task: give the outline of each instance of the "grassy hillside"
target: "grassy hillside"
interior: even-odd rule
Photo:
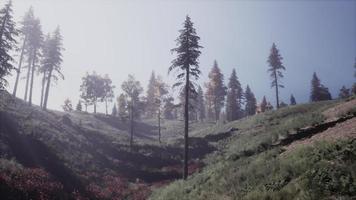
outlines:
[[[221,127],[211,129],[209,133],[226,131],[232,127],[239,130],[233,133],[231,137],[218,142],[216,151],[205,158],[206,167],[202,171],[193,175],[186,181],[177,181],[165,187],[156,190],[150,199],[167,200],[202,199],[206,200],[225,199],[322,199],[351,199],[356,198],[356,125],[355,115],[356,99],[346,102],[340,102],[332,101],[293,106],[274,111],[261,114],[238,121],[232,122]],[[324,134],[324,130],[332,132],[329,136],[293,148],[289,147],[300,141],[307,141]],[[304,136],[298,139],[297,135]],[[334,126],[339,127],[334,130]]]
[[[21,100],[12,98],[7,92],[0,92],[0,195],[6,199],[148,199],[150,194],[152,199],[275,199],[293,196],[301,198],[313,198],[317,195],[349,197],[355,195],[355,141],[351,139],[355,136],[353,118],[349,115],[355,112],[355,99],[347,102],[333,101],[294,106],[245,118],[234,122],[221,124],[192,122],[190,126],[190,151],[191,161],[189,167],[191,176],[187,182],[178,181],[172,182],[181,178],[181,172],[183,123],[179,121],[164,120],[162,127],[162,144],[158,143],[156,121],[145,119],[135,122],[134,149],[129,149],[129,139],[128,122],[117,118],[100,114],[95,115],[82,112],[73,112],[43,111],[37,106],[30,107]],[[323,131],[329,131],[325,134],[335,139],[320,144],[307,146],[297,142],[314,143]],[[346,134],[333,134],[338,130]],[[346,124],[349,131],[344,131]]]

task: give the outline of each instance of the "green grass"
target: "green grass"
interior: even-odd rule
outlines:
[[[333,196],[341,199],[356,196],[356,187],[355,183],[356,177],[356,141],[341,141],[337,143],[321,143],[313,147],[302,148],[288,156],[279,156],[282,151],[279,147],[269,149],[264,147],[272,144],[299,128],[309,126],[323,122],[325,118],[321,113],[326,109],[340,103],[336,101],[329,101],[316,103],[293,106],[281,109],[277,111],[269,112],[226,124],[211,130],[211,132],[223,132],[232,127],[240,129],[233,136],[217,143],[218,151],[206,157],[205,161],[207,165],[201,172],[193,175],[186,181],[177,181],[165,187],[157,189],[152,195],[150,199],[161,200],[205,199],[203,200],[224,199],[320,199]]]

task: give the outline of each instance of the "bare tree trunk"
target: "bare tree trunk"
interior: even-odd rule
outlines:
[[[275,83],[276,83],[275,88],[276,86],[276,108],[279,109],[279,100],[278,85],[278,81],[276,71],[274,71]]]
[[[16,80],[15,83],[13,92],[13,96],[16,97],[17,89],[20,75],[21,69],[24,53],[24,48],[26,44],[26,38],[27,40],[26,36],[25,36],[21,50],[20,58],[19,63],[17,70]]]
[[[158,111],[158,134],[159,138],[157,139],[159,139],[159,143],[161,143],[161,116],[160,118],[161,112],[159,108]]]
[[[107,103],[107,99],[105,97],[105,101],[106,111],[106,115],[108,115]]]
[[[94,106],[94,114],[96,114],[96,101],[95,99]]]
[[[27,101],[28,91],[29,86],[30,74],[31,70],[32,56],[33,55],[29,54],[28,67],[26,79],[25,93],[24,97],[24,101]]]
[[[47,109],[47,105],[49,93],[50,86],[52,73],[52,70],[50,70],[48,75],[46,89],[44,101],[43,105],[43,109],[45,110]]]
[[[46,73],[44,71],[43,73],[42,83],[41,92],[41,100],[40,105],[42,109],[43,105],[44,95],[44,91],[46,80],[46,75],[45,77]]]
[[[32,99],[33,89],[34,75],[35,71],[36,55],[36,51],[38,50],[34,49],[32,63],[31,81],[30,85],[29,98],[29,104],[31,107],[32,103]]]
[[[186,66],[186,76],[185,95],[185,105],[184,118],[185,122],[184,133],[184,139],[185,143],[184,148],[184,160],[183,175],[183,179],[186,180],[188,175],[188,147],[189,143],[188,140],[189,122],[189,82],[189,66],[190,65]]]
[[[130,151],[132,151],[133,143],[133,136],[134,130],[132,129],[134,129],[133,110],[133,100],[131,100],[130,107]]]

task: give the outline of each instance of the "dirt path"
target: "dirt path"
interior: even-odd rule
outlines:
[[[282,154],[287,154],[287,153],[292,151],[299,147],[307,145],[311,145],[318,141],[335,141],[339,139],[345,138],[356,138],[356,117],[354,117],[344,122],[337,124],[333,127],[321,132],[314,135],[312,137],[301,140],[296,141],[284,147],[286,151]]]

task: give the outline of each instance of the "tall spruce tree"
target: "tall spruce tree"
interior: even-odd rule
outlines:
[[[203,90],[201,86],[198,87],[197,100],[197,106],[198,116],[198,120],[203,121],[204,121],[204,120],[206,116],[205,112],[205,108],[204,95]]]
[[[224,105],[224,103],[226,92],[226,88],[224,85],[223,80],[224,82],[224,77],[219,67],[218,66],[217,61],[214,61],[213,67],[212,68],[208,76],[209,77],[209,81],[207,84],[207,92],[211,95],[210,97],[211,103],[215,117],[215,121],[217,122],[219,120],[221,109]]]
[[[257,104],[256,106],[257,102],[255,96],[251,90],[248,84],[245,91],[245,101],[246,99],[245,109],[246,115],[254,115],[256,112]]]
[[[291,94],[290,101],[290,105],[296,105],[297,104],[294,96],[292,95],[294,94]]]
[[[262,101],[260,105],[260,110],[261,112],[265,112],[267,109],[267,101],[265,96],[264,95]]]
[[[44,72],[46,75],[46,86],[43,103],[43,109],[46,110],[49,96],[50,86],[52,81],[52,79],[55,83],[59,78],[64,79],[64,77],[61,71],[62,55],[62,49],[63,51],[62,42],[62,36],[61,36],[59,27],[57,27],[52,36],[48,38],[47,39],[44,44],[43,49],[43,56],[42,67],[44,67]]]
[[[282,70],[285,70],[285,68],[282,63],[282,59],[283,59],[279,52],[279,51],[276,46],[274,42],[270,51],[270,54],[268,58],[269,67],[268,72],[270,72],[270,76],[272,80],[271,87],[275,87],[276,99],[276,107],[278,110],[279,106],[279,88],[283,88],[285,87],[281,84],[281,80],[279,79],[283,78]]]
[[[242,90],[240,82],[238,80],[235,69],[233,69],[232,73],[229,79],[228,87],[227,91],[226,110],[226,116],[228,121],[231,121],[236,120],[242,117],[242,111],[241,106],[243,95],[243,90]]]
[[[25,52],[30,32],[31,33],[33,21],[34,19],[34,15],[32,7],[30,7],[28,11],[25,14],[21,22],[21,26],[20,31],[22,38],[22,44],[20,56],[18,64],[18,68],[16,70],[17,73],[15,83],[14,85],[13,96],[16,96],[19,80],[21,72],[22,65],[24,57],[27,52]]]
[[[178,71],[178,75],[176,77],[177,82],[172,87],[181,87],[181,89],[185,91],[184,115],[184,154],[183,179],[186,179],[188,175],[188,149],[189,111],[189,97],[191,93],[196,93],[196,89],[194,85],[193,79],[197,80],[201,73],[199,69],[199,63],[198,59],[201,53],[200,49],[202,48],[199,44],[200,37],[196,33],[196,31],[191,20],[189,16],[187,16],[183,25],[183,29],[179,30],[180,34],[176,40],[177,47],[170,51],[177,53],[177,58],[172,61],[172,64],[169,68],[168,72],[174,71]]]
[[[318,78],[316,73],[314,71],[313,76],[311,83],[311,91],[310,100],[313,102],[317,101],[330,100],[332,99],[331,95],[327,87],[326,87],[322,84],[321,83],[319,78]]]
[[[344,86],[342,86],[342,88],[340,90],[339,94],[339,98],[344,99],[349,97],[350,95],[350,89],[349,89]]]
[[[5,5],[1,10],[0,8],[0,89],[3,89],[7,84],[7,80],[6,82],[5,76],[9,75],[12,69],[14,68],[13,63],[13,58],[10,54],[16,47],[17,42],[16,41],[16,36],[18,35],[18,31],[15,26],[15,22],[13,21],[12,10],[12,1],[10,0]]]
[[[156,112],[155,99],[155,94],[156,78],[155,73],[156,72],[152,71],[150,79],[148,84],[146,98],[146,114],[148,118],[152,118],[154,117]]]

